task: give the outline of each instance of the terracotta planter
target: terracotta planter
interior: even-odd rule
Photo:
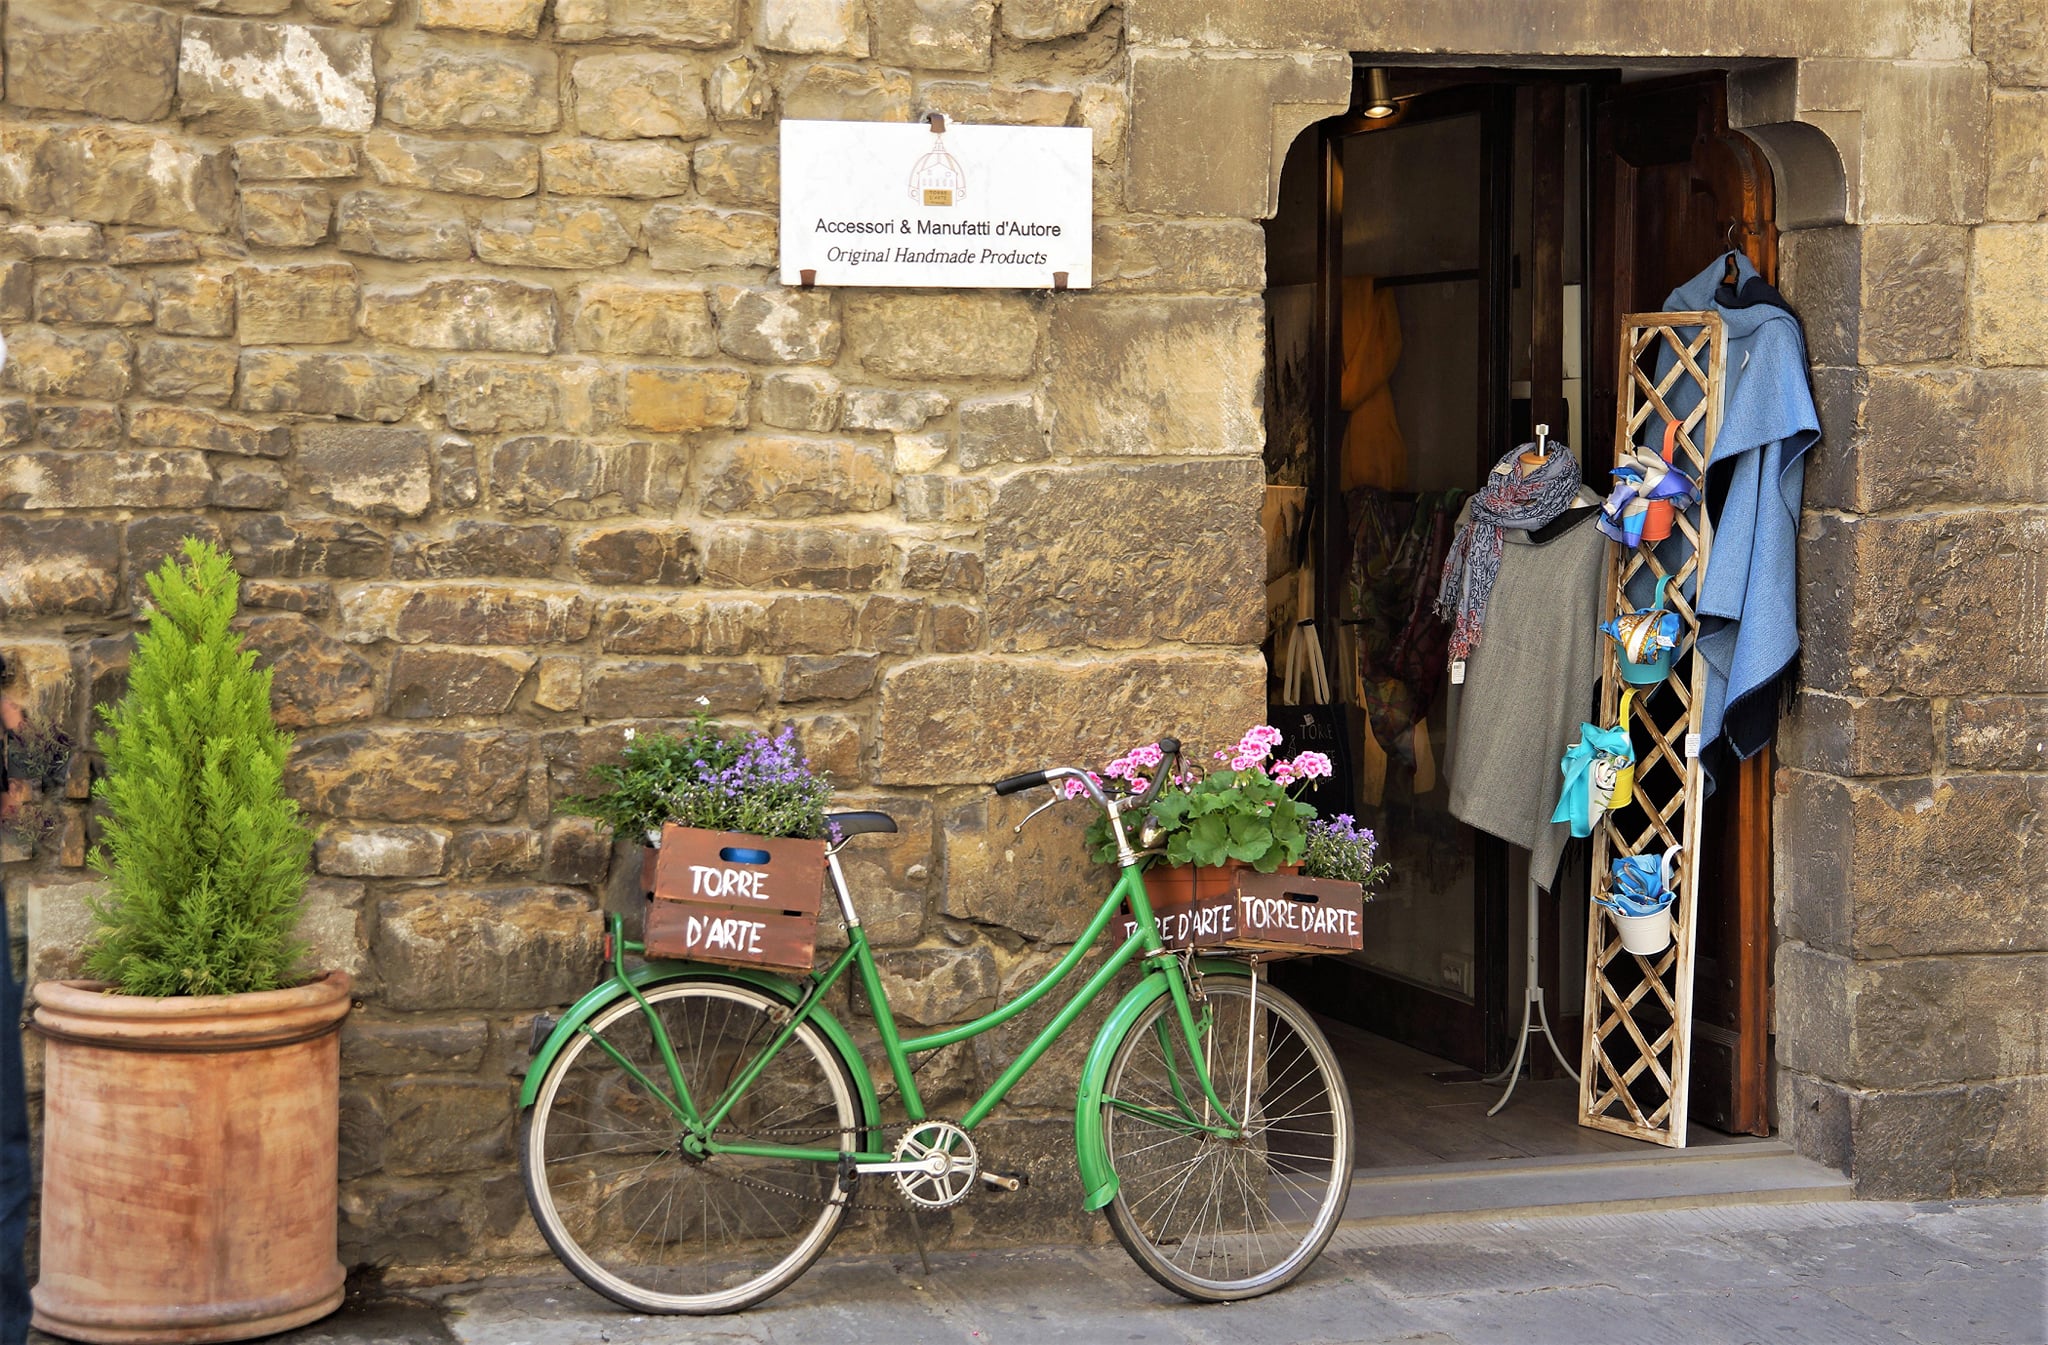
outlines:
[[[41,1279],[33,1291],[34,1325],[53,1335],[86,1342],[218,1342],[267,1335],[324,1317],[342,1302],[344,1272],[336,1254],[339,1028],[350,1007],[350,977],[331,972],[300,988],[232,996],[152,998],[111,994],[88,982],[47,982],[35,987],[35,1024],[46,1040]]]

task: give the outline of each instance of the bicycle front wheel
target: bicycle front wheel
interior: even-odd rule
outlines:
[[[666,1093],[669,1078],[649,1015],[629,996],[599,1012],[550,1065],[523,1124],[521,1160],[530,1207],[549,1246],[586,1285],[629,1308],[646,1313],[714,1314],[739,1310],[768,1298],[801,1275],[829,1243],[843,1216],[845,1194],[836,1165],[814,1161],[729,1155],[696,1158],[684,1149],[682,1125],[645,1079]],[[847,1065],[824,1035],[807,1021],[750,1086],[713,1136],[720,1141],[857,1151],[862,1121]],[[708,978],[667,982],[643,991],[698,1106],[709,1107],[772,1039],[788,1016],[787,1004],[750,986]]]
[[[1224,1138],[1200,1128],[1218,1120],[1204,1096],[1172,998],[1161,994],[1129,1029],[1112,1057],[1101,1114],[1107,1154],[1120,1186],[1105,1212],[1120,1243],[1153,1279],[1191,1300],[1215,1302],[1255,1297],[1286,1285],[1315,1260],[1335,1230],[1348,1195],[1353,1149],[1350,1100],[1334,1054],[1312,1018],[1290,997],[1248,977],[1211,974],[1202,979],[1203,1000],[1195,1005],[1201,1051],[1218,1097],[1244,1125],[1240,1135]]]

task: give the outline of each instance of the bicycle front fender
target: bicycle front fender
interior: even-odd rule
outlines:
[[[1075,1137],[1077,1164],[1083,1191],[1083,1209],[1098,1210],[1114,1199],[1120,1183],[1109,1161],[1102,1121],[1102,1107],[1107,1078],[1115,1050],[1146,1009],[1156,1000],[1170,991],[1166,973],[1153,969],[1117,1004],[1094,1038],[1082,1070],[1075,1109]],[[1247,975],[1245,964],[1225,959],[1200,959],[1196,966],[1203,975]]]
[[[806,987],[785,977],[752,969],[670,961],[651,961],[625,973],[632,986],[643,991],[669,981],[683,979],[719,979],[738,982],[766,992],[793,1006],[802,1002]],[[522,1111],[534,1104],[542,1078],[558,1054],[588,1021],[620,999],[629,997],[629,990],[615,978],[608,978],[579,999],[564,1015],[532,1059],[522,1084],[518,1106]],[[815,1026],[838,1052],[852,1075],[867,1131],[878,1130],[882,1119],[879,1099],[860,1052],[849,1034],[821,1003],[810,1010],[806,1021]]]

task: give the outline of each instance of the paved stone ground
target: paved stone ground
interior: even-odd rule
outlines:
[[[357,1305],[320,1326],[276,1338],[280,1345],[848,1345],[1378,1345],[1765,1345],[2044,1345],[2048,1340],[2048,1205],[2035,1200],[1946,1204],[1835,1203],[1389,1226],[1347,1225],[1320,1262],[1288,1291],[1253,1303],[1212,1307],[1185,1304],[1146,1279],[1115,1246],[938,1255],[927,1278],[912,1255],[829,1258],[784,1294],[748,1314],[718,1319],[646,1318],[622,1312],[568,1280],[497,1282],[442,1291],[428,1302]]]

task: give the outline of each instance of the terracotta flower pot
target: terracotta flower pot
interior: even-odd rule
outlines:
[[[86,1342],[219,1342],[268,1335],[326,1316],[342,1302],[344,1272],[336,1254],[339,1028],[350,1007],[350,977],[331,971],[302,987],[232,996],[154,998],[112,994],[89,982],[46,982],[35,987],[35,1024],[46,1044],[40,1282],[33,1288],[34,1325],[53,1335]]]

